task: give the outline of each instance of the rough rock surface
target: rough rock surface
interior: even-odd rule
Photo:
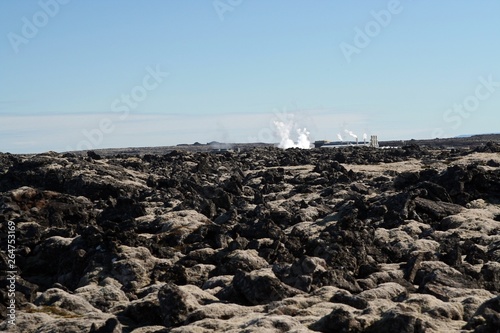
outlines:
[[[37,155],[0,154],[0,242],[6,245],[8,221],[16,225],[16,327],[10,327],[4,319],[8,302],[6,273],[8,261],[6,247],[0,253],[0,298],[1,330],[24,332],[349,332],[495,332],[500,325],[500,154],[492,144],[473,150],[433,150],[413,145],[397,149],[374,149],[363,147],[312,150],[261,148],[239,152],[212,153],[175,151],[162,155],[125,155],[101,156],[93,152],[84,156],[51,152]]]

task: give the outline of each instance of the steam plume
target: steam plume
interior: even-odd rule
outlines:
[[[347,133],[352,137],[356,139],[357,139],[357,135],[355,135],[352,131],[345,129],[346,134]]]
[[[309,149],[311,147],[311,143],[309,137],[309,133],[306,128],[302,129],[296,127],[295,123],[293,121],[289,121],[286,123],[279,121],[274,121],[274,125],[277,131],[280,138],[279,147],[284,149],[293,148]],[[295,129],[298,137],[296,144],[291,137],[292,129]]]

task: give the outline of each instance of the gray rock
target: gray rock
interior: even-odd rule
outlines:
[[[365,324],[356,319],[356,317],[350,312],[346,310],[340,308],[334,310],[329,314],[321,319],[310,326],[314,331],[324,332],[327,333],[331,332],[346,333],[360,333],[364,332]]]
[[[159,325],[163,324],[163,316],[160,307],[160,302],[158,296],[158,292],[151,292],[144,297],[137,300],[134,300],[126,305],[121,314],[133,320],[138,324],[143,325]]]
[[[160,310],[160,314],[162,319],[163,325],[169,327],[178,326],[184,323],[192,312],[198,307],[197,303],[192,301],[187,293],[183,291],[177,286],[168,282],[159,290],[158,295]]]
[[[75,290],[75,294],[76,294],[84,298],[93,306],[101,311],[108,312],[111,308],[128,303],[129,300],[124,292],[120,289],[121,285],[115,280],[111,278],[107,278],[98,285],[92,284],[79,288]]]
[[[85,298],[79,295],[73,295],[63,290],[56,288],[52,288],[47,290],[37,297],[33,304],[40,306],[48,306],[52,307],[56,309],[58,308],[77,315],[85,315],[89,313],[100,313],[100,311],[92,306]]]
[[[382,318],[371,325],[363,332],[368,333],[384,333],[388,332],[411,333],[424,333],[428,331],[438,331],[436,326],[429,321],[422,318],[417,314],[410,312],[406,312],[399,310],[389,310],[382,315]]]
[[[270,269],[263,269],[246,273],[242,271],[238,271],[235,275],[232,284],[235,290],[243,297],[242,302],[254,305],[263,304],[273,301],[281,300],[301,293],[301,291],[290,287],[280,281],[273,273]]]
[[[490,299],[482,304],[478,309],[474,315],[468,322],[465,328],[471,330],[475,333],[500,332],[500,296]]]

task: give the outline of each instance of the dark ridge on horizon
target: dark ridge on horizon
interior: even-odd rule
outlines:
[[[129,154],[133,155],[154,154],[164,154],[176,150],[181,150],[197,152],[203,152],[231,150],[246,150],[257,147],[275,147],[278,143],[264,143],[260,142],[252,143],[225,143],[214,141],[204,144],[197,142],[191,144],[183,143],[172,146],[138,147],[110,148],[96,149],[93,150],[101,155]],[[416,145],[442,149],[451,148],[472,148],[485,145],[489,142],[500,142],[500,134],[479,134],[466,137],[457,137],[445,138],[427,139],[391,140],[379,141],[380,147],[401,147],[407,145]],[[83,151],[73,151],[70,153],[85,154],[87,150]]]
[[[103,156],[109,156],[119,154],[137,155],[152,154],[165,154],[177,150],[196,152],[205,152],[241,150],[246,150],[261,147],[276,147],[279,143],[266,143],[262,142],[248,143],[225,143],[216,141],[212,141],[207,143],[193,142],[195,143],[180,143],[175,145],[159,146],[131,147],[119,147],[99,148],[87,150],[75,151],[63,151],[58,153],[70,153],[80,155],[86,154],[89,151],[94,151]],[[427,139],[388,140],[379,140],[379,147],[401,147],[407,145],[417,145],[426,147],[443,149],[464,148],[474,148],[480,146],[485,145],[489,142],[495,142],[500,143],[500,133],[486,134],[462,135],[456,137]],[[48,152],[36,153],[12,153],[14,155],[35,155]],[[6,151],[7,152],[0,151],[0,153],[11,153]]]

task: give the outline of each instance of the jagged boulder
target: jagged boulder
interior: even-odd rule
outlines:
[[[255,305],[264,304],[273,301],[281,300],[287,297],[293,296],[302,293],[298,290],[290,287],[280,281],[270,269],[262,269],[246,273],[240,270],[236,273],[232,282],[232,285],[236,292],[242,296],[241,303]]]
[[[474,333],[498,332],[500,325],[500,295],[483,303],[478,309],[472,318],[468,322],[464,328],[469,330],[473,330]]]

